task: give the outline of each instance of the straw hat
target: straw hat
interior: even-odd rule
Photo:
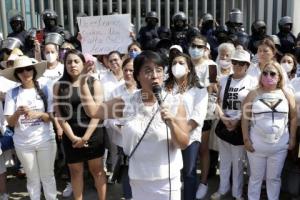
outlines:
[[[45,61],[39,62],[36,60],[32,58],[30,58],[26,56],[19,56],[18,58],[14,60],[13,65],[12,67],[4,69],[5,70],[0,71],[0,75],[12,81],[17,82],[21,82],[15,78],[14,73],[16,69],[20,68],[24,68],[29,66],[33,66],[35,69],[37,73],[35,79],[36,80],[43,75],[47,67],[47,62]]]
[[[12,63],[12,61],[13,61],[18,58],[18,57],[23,55],[23,52],[18,48],[14,48],[8,58],[7,61],[1,61],[0,64],[3,68],[5,68],[9,67],[10,63]]]

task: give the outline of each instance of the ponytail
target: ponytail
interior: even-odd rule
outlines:
[[[43,91],[41,89],[38,82],[35,80],[34,82],[34,86],[38,94],[41,98],[44,104],[45,110],[46,113],[48,109],[48,103],[47,98]]]

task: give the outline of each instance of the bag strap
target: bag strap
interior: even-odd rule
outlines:
[[[224,92],[223,100],[222,105],[222,109],[226,109],[225,104],[226,106],[226,101],[228,97],[228,92],[230,85],[232,77],[232,73],[230,76],[229,74],[227,81]]]
[[[13,88],[12,91],[12,100],[13,98],[15,105],[17,101],[17,98],[19,91],[20,86]]]
[[[150,120],[148,124],[147,125],[147,126],[144,131],[143,134],[134,148],[128,157],[129,160],[133,155],[137,148],[140,144],[144,137],[152,122],[155,116],[158,112],[160,109],[160,107],[158,107],[153,115]],[[163,103],[166,98],[168,94],[168,92],[164,98],[163,99],[162,101]]]

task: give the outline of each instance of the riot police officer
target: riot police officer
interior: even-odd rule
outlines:
[[[187,22],[187,18],[184,12],[176,12],[172,17],[171,37],[172,44],[179,45],[183,48],[183,50],[186,54],[188,51],[189,38],[191,38],[190,34],[195,34],[195,29],[197,29],[195,26],[192,30],[188,25]]]
[[[229,34],[235,34],[235,33],[240,31],[244,31],[243,22],[243,14],[240,9],[236,8],[234,8],[230,11],[229,15],[229,19],[226,23],[226,24],[228,28]]]
[[[266,23],[262,20],[257,20],[253,22],[251,26],[251,31],[252,33],[250,37],[249,45],[248,49],[254,54],[258,53],[257,52],[258,45],[260,41],[264,39],[267,35],[266,34]]]
[[[18,38],[24,45],[27,34],[27,32],[24,27],[25,26],[25,22],[23,16],[19,14],[18,14],[11,17],[9,22],[12,29],[12,32],[8,34],[7,38],[8,37],[11,37]]]
[[[287,53],[293,53],[294,51],[294,50],[296,39],[292,32],[291,32],[293,25],[292,18],[288,16],[285,16],[281,18],[278,23],[279,29],[280,30],[277,34],[280,40],[281,46],[279,50],[284,54]]]
[[[63,27],[59,26],[58,27],[57,21],[57,17],[58,17],[56,12],[55,11],[46,9],[43,13],[42,16],[45,26],[44,31],[43,29],[44,34],[44,38],[49,33],[54,32],[59,33],[63,31],[64,30]]]
[[[201,19],[201,23],[199,24],[202,26],[198,28],[201,30],[201,33],[203,36],[210,37],[213,35],[214,27],[214,20],[213,16],[209,13],[205,13],[205,15],[204,13]]]
[[[215,31],[214,29],[213,34],[212,36],[207,38],[208,43],[210,44],[211,50],[211,56],[213,60],[217,60],[216,59],[218,55],[218,46],[221,44],[229,41],[228,29],[226,25],[218,25],[220,26],[216,26]]]
[[[147,25],[143,27],[140,29],[137,37],[137,41],[140,43],[143,50],[149,49],[149,46],[152,40],[159,38],[158,35],[158,29],[157,25],[159,20],[156,12],[155,11],[151,11],[147,13],[146,16],[145,20]]]

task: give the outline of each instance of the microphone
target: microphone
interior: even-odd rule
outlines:
[[[157,100],[159,105],[163,104],[162,103],[162,98],[161,94],[162,88],[157,84],[155,85],[153,85],[152,90],[152,91],[154,94]]]

